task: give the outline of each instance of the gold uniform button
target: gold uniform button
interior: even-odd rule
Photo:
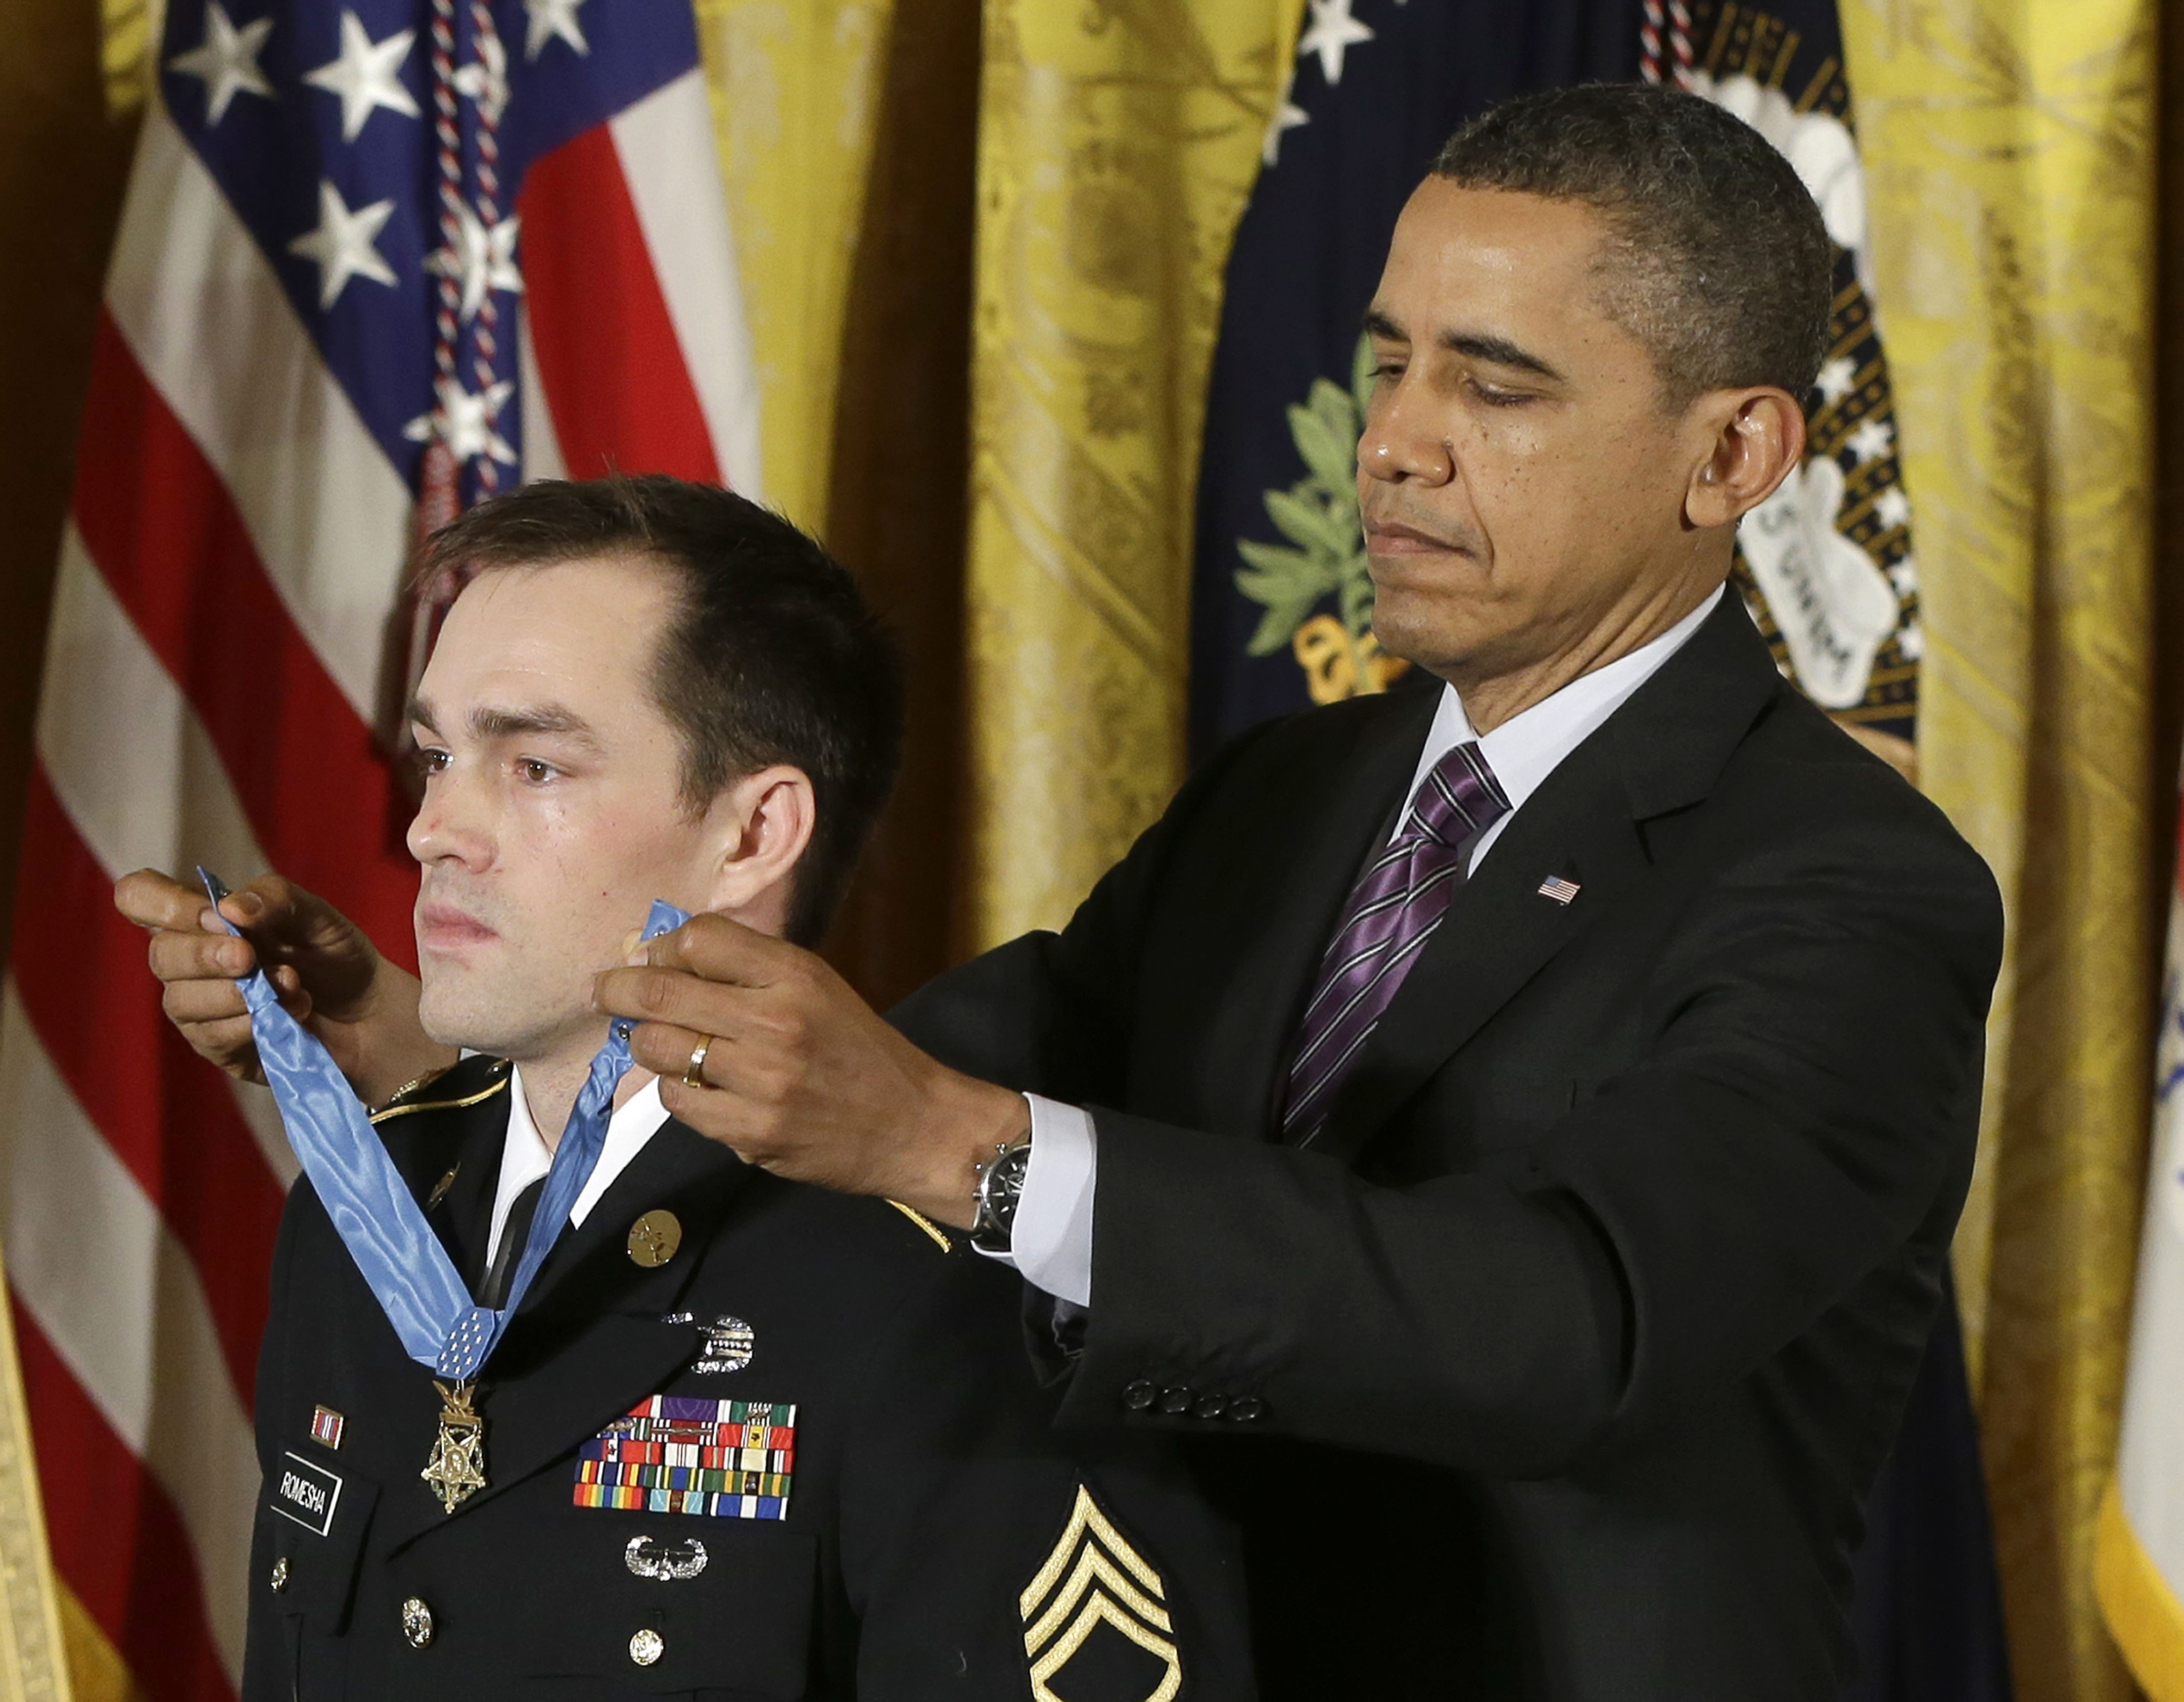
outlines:
[[[278,1557],[270,1572],[270,1589],[276,1593],[284,1591],[289,1580],[290,1569],[287,1556]]]
[[[404,1637],[413,1648],[423,1649],[432,1643],[435,1630],[433,1616],[428,1605],[421,1599],[412,1597],[404,1600],[401,1606],[401,1626]]]
[[[631,1225],[627,1245],[628,1257],[639,1267],[654,1268],[666,1264],[676,1255],[682,1236],[682,1226],[673,1212],[657,1208],[644,1214]]]
[[[658,1661],[664,1652],[664,1640],[656,1631],[647,1628],[638,1631],[629,1641],[629,1655],[633,1663],[642,1666],[649,1666]]]

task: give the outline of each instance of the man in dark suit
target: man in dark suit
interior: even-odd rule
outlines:
[[[1704,101],[1659,90],[1599,87],[1521,99],[1459,132],[1405,210],[1368,324],[1379,369],[1359,467],[1379,642],[1444,684],[1323,708],[1249,734],[1208,763],[1059,935],[1034,934],[939,979],[881,1026],[812,961],[703,918],[601,983],[606,1008],[644,1019],[637,1049],[662,1063],[719,1034],[700,1091],[670,1088],[677,1114],[766,1166],[972,1223],[1051,1301],[1054,1350],[1072,1369],[1064,1420],[1197,1435],[1203,1469],[1245,1521],[1262,1670],[1283,1695],[1823,1702],[1845,1661],[1846,1550],[1927,1336],[1975,1143],[1984,1014],[1999,958],[2002,916],[1989,873],[1936,811],[1783,681],[1727,579],[1737,522],[1772,499],[1824,627],[1826,516],[1805,515],[1795,481],[1829,317],[1829,246],[1797,176],[1758,134]],[[962,1074],[1033,1096],[969,1102]]]
[[[260,1464],[243,1692],[250,1699],[691,1696],[781,1699],[1248,1699],[1253,1693],[1235,1543],[1160,1437],[1071,1438],[1022,1346],[1020,1281],[911,1210],[768,1176],[672,1119],[644,1071],[624,1078],[596,1150],[575,1136],[607,1025],[588,992],[652,896],[734,917],[762,934],[816,938],[888,785],[899,731],[891,656],[844,572],[784,521],[724,490],[649,478],[532,486],[474,511],[435,539],[435,566],[467,573],[410,711],[425,784],[408,842],[423,872],[417,910],[425,1080],[393,1094],[371,1123],[471,1298],[512,1319],[476,1380],[450,1387],[390,1324],[390,1275],[358,1226],[387,1209],[343,1186],[343,1159],[297,1182],[282,1219],[256,1393]],[[201,896],[148,871],[121,882],[116,901],[156,932],[152,956],[176,1018],[225,1034],[231,1068],[255,1069],[234,983],[256,954],[217,931]],[[376,957],[363,946],[332,974],[339,919],[273,881],[231,907],[280,970],[291,1008],[352,1063]],[[543,1197],[571,1201],[534,1282],[521,1257]],[[548,1193],[558,1157],[597,1150],[574,1193]]]

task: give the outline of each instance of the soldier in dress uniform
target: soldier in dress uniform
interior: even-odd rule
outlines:
[[[1020,1279],[910,1209],[776,1179],[668,1117],[653,1077],[624,1081],[589,1177],[474,1385],[451,1387],[406,1353],[380,1283],[308,1180],[297,1182],[282,1222],[258,1385],[259,1496],[251,1564],[247,1699],[683,1696],[1128,1702],[1251,1694],[1240,1579],[1228,1533],[1160,1444],[1058,1435],[1058,1400],[1023,1353]],[[844,572],[787,522],[727,492],[654,478],[532,486],[474,511],[437,539],[430,566],[468,573],[411,709],[426,784],[410,843],[424,871],[416,920],[435,1069],[380,1106],[372,1127],[476,1302],[505,1307],[560,1136],[607,1024],[588,1004],[591,974],[620,960],[649,896],[816,940],[892,776],[900,710],[890,654]],[[149,871],[123,881],[116,901],[148,926],[170,1013],[202,1049],[247,1074],[255,1067],[233,979],[262,957],[285,1003],[359,1081],[388,1063],[349,1052],[386,965],[358,938],[346,977],[325,972],[339,949],[290,955],[281,942],[339,925],[316,901],[269,880],[223,904],[256,946],[217,934],[200,897]]]

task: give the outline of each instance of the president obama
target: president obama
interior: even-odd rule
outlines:
[[[1992,879],[1936,811],[1785,684],[1727,580],[1737,523],[1797,468],[1830,315],[1830,247],[1793,170],[1754,130],[1695,97],[1600,86],[1514,101],[1459,131],[1404,210],[1368,321],[1377,370],[1358,469],[1380,645],[1445,684],[1314,710],[1247,734],[1205,766],[1059,934],[1032,934],[939,978],[883,1024],[811,954],[703,917],[599,984],[678,1119],[783,1175],[894,1198],[966,1227],[1025,1275],[1045,1355],[1070,1379],[1063,1424],[1156,1427],[1195,1437],[1203,1480],[1246,1527],[1262,1670],[1271,1694],[1752,1702],[1832,1697],[1847,1660],[1847,1549],[1925,1340],[1974,1153],[1985,1015],[2003,933]]]

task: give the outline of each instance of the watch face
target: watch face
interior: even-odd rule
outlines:
[[[978,1191],[978,1214],[970,1233],[973,1243],[996,1251],[1006,1251],[1013,1221],[1028,1165],[1030,1149],[1028,1141],[1001,1152],[982,1172]]]

